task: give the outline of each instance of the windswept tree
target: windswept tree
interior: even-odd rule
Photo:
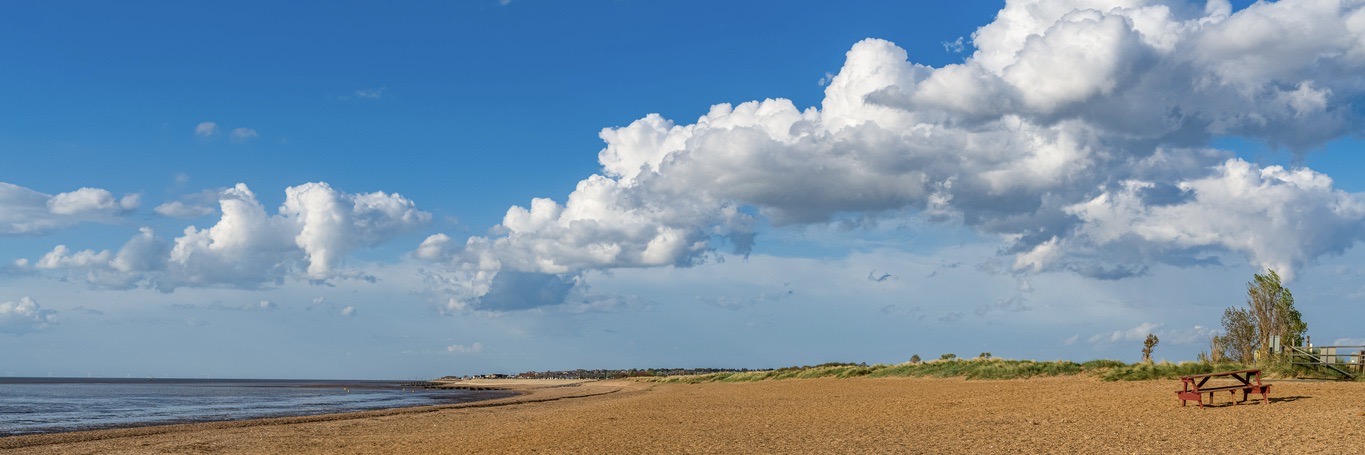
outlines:
[[[1280,277],[1274,270],[1270,270],[1265,274],[1256,274],[1252,283],[1248,283],[1248,305],[1256,317],[1258,333],[1258,352],[1268,353],[1271,337],[1278,337],[1281,346],[1297,346],[1303,342],[1307,327],[1301,319],[1302,315],[1294,306],[1294,300],[1291,292],[1282,286]]]
[[[1302,344],[1308,327],[1303,321],[1301,313],[1295,308],[1292,293],[1284,287],[1278,274],[1273,269],[1264,274],[1256,274],[1253,281],[1247,284],[1247,308],[1230,307],[1225,310],[1222,322],[1226,334],[1220,339],[1229,356],[1241,362],[1252,361],[1258,353],[1264,356],[1269,353],[1272,338],[1277,338],[1282,347]]]
[[[1257,343],[1257,327],[1251,312],[1245,308],[1229,307],[1224,312],[1222,319],[1224,334],[1220,339],[1222,347],[1230,359],[1239,362],[1250,362],[1253,358]]]

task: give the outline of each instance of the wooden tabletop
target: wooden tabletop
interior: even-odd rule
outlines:
[[[1258,376],[1261,370],[1257,369],[1244,369],[1246,370],[1241,370],[1225,372],[1220,372],[1195,375],[1181,376],[1181,380],[1191,380],[1201,378],[1224,376],[1234,376],[1243,373],[1256,373]]]

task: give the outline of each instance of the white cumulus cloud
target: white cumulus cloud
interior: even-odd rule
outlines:
[[[602,130],[601,172],[584,179],[562,202],[543,198],[509,209],[493,235],[471,237],[456,249],[450,241],[430,237],[414,256],[432,258],[448,255],[463,284],[450,286],[457,301],[477,308],[483,298],[508,303],[496,294],[499,273],[521,273],[502,282],[536,281],[543,297],[566,296],[562,286],[584,270],[693,265],[722,248],[746,255],[752,248],[754,226],[824,223],[849,215],[874,217],[889,213],[916,213],[929,220],[961,224],[1004,241],[1017,273],[1066,270],[1103,279],[1141,274],[1153,263],[1182,265],[1221,263],[1231,254],[1289,275],[1318,257],[1351,248],[1365,231],[1365,196],[1336,189],[1328,176],[1312,170],[1260,166],[1208,145],[1217,137],[1233,136],[1301,151],[1365,130],[1355,108],[1365,97],[1358,75],[1365,67],[1365,4],[1344,1],[1294,0],[1256,4],[1234,13],[1226,2],[1210,2],[1205,8],[1148,0],[1022,0],[1008,2],[995,19],[972,34],[973,54],[962,63],[936,68],[909,62],[905,50],[885,40],[867,39],[852,46],[841,70],[828,81],[821,105],[802,109],[784,98],[719,105],[689,124],[651,114],[628,125]]]
[[[195,128],[194,134],[202,138],[209,138],[215,136],[218,131],[218,127],[215,122],[207,121],[199,123]]]
[[[140,195],[135,193],[117,197],[108,190],[88,187],[54,195],[50,195],[10,183],[0,182],[0,234],[27,234],[40,233],[85,222],[99,222],[110,223],[118,221],[122,217],[140,206]]]
[[[53,322],[56,311],[44,309],[28,296],[20,298],[18,302],[8,301],[0,303],[0,333],[21,334],[43,329]]]
[[[202,229],[195,226],[186,227],[181,236],[169,241],[156,236],[151,229],[145,228],[117,252],[88,250],[72,251],[61,244],[37,261],[38,269],[64,269],[98,287],[122,288],[144,286],[169,291],[182,286],[222,286],[248,288],[277,284],[292,276],[314,280],[325,280],[347,275],[340,270],[342,259],[356,249],[376,246],[403,232],[427,224],[431,215],[417,209],[413,202],[399,195],[380,192],[357,194],[342,193],[323,183],[310,183],[286,189],[286,199],[276,215],[270,215],[247,186],[242,183],[218,193],[221,216],[214,225]]]

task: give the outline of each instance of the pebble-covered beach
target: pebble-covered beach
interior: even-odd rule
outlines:
[[[1175,380],[1104,382],[1083,376],[999,381],[913,378],[780,380],[747,383],[663,384],[623,381],[559,384],[514,383],[506,386],[528,392],[517,397],[457,407],[216,424],[206,424],[0,439],[0,447],[19,453],[1038,453],[1293,453],[1358,452],[1365,449],[1365,383],[1274,381],[1269,406],[1254,401],[1234,405],[1228,393],[1218,395],[1214,406],[1202,410],[1192,404],[1182,408],[1174,393],[1181,383]]]

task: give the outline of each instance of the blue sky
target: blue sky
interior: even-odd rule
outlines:
[[[665,366],[768,367],[836,361],[899,362],[914,354],[1134,360],[1148,331],[1162,336],[1157,358],[1193,359],[1217,329],[1222,308],[1243,302],[1244,283],[1265,266],[1286,272],[1316,342],[1365,337],[1345,321],[1360,317],[1362,256],[1355,247],[1365,229],[1365,163],[1359,159],[1363,90],[1353,76],[1365,63],[1359,7],[1285,0],[1274,4],[1123,1],[781,3],[466,1],[439,4],[294,6],[263,3],[225,5],[68,3],[0,6],[0,91],[0,342],[6,375],[416,378],[479,372]],[[1313,24],[1288,40],[1264,24]]]

